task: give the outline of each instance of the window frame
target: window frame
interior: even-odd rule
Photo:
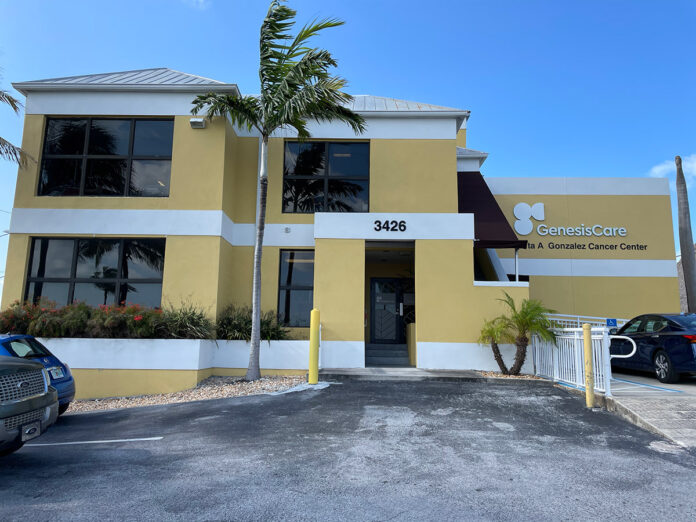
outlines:
[[[313,214],[317,212],[286,211],[282,199],[285,192],[285,180],[323,180],[323,196],[322,209],[318,212],[328,212],[327,208],[328,200],[328,189],[329,181],[333,180],[338,181],[367,181],[367,187],[366,193],[367,199],[367,209],[363,211],[356,211],[355,213],[370,213],[370,173],[369,162],[371,154],[371,140],[361,141],[321,140],[307,140],[302,142],[298,140],[290,140],[286,139],[283,143],[283,170],[281,198],[281,214]],[[285,175],[285,168],[286,146],[289,143],[322,143],[324,146],[324,157],[325,161],[324,174],[320,175]],[[367,176],[331,176],[330,172],[329,149],[331,144],[349,145],[350,144],[367,144],[368,152],[368,171]]]
[[[82,283],[94,283],[95,281],[109,283],[114,283],[114,296],[112,304],[121,305],[119,301],[121,285],[132,283],[157,284],[163,285],[164,265],[161,278],[125,278],[121,276],[123,262],[125,242],[130,240],[147,239],[160,239],[164,240],[163,253],[163,265],[166,252],[166,237],[123,237],[119,238],[105,237],[80,237],[32,236],[31,241],[24,290],[24,302],[34,299],[29,296],[29,288],[32,283],[68,283],[68,295],[67,304],[73,304],[75,284]],[[77,265],[78,241],[83,240],[114,240],[118,242],[117,278],[95,278],[77,277],[76,272]],[[65,278],[57,277],[31,277],[31,271],[33,266],[35,247],[38,240],[71,240],[73,244],[72,256],[69,276]],[[159,306],[154,308],[161,308],[161,296]]]
[[[283,256],[283,252],[313,252],[313,257],[312,261],[313,267],[313,273],[314,275],[315,255],[315,249],[305,248],[282,248],[279,250],[278,281],[277,300],[276,319],[279,325],[288,328],[306,328],[309,326],[294,326],[280,321],[280,302],[282,293],[294,290],[307,291],[312,291],[312,302],[313,298],[314,285],[289,285],[283,284],[281,280]]]
[[[134,160],[165,160],[172,161],[173,149],[174,117],[130,117],[108,116],[66,117],[52,116],[46,118],[43,134],[42,152],[36,189],[36,196],[41,197],[159,197],[169,197],[171,189],[171,164],[170,168],[170,178],[167,195],[159,196],[139,196],[129,194],[132,171],[132,164]],[[122,195],[96,195],[84,193],[87,174],[87,167],[89,160],[126,160],[127,164],[126,177],[124,181],[124,190]],[[72,159],[81,161],[79,190],[77,195],[61,195],[55,196],[40,193],[41,181],[41,176],[46,160],[54,160],[57,159]],[[89,139],[93,120],[114,120],[129,121],[128,154],[124,155],[89,154]],[[172,121],[172,152],[167,156],[137,155],[133,154],[136,121]],[[86,121],[85,134],[82,154],[50,154],[46,153],[47,144],[46,140],[49,122],[56,120]]]

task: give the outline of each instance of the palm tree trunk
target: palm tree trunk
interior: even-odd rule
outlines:
[[[677,172],[676,180],[676,184],[678,204],[678,223],[681,258],[687,301],[687,310],[690,314],[696,312],[696,255],[694,249],[692,233],[687,189],[682,167],[681,157],[676,156],[675,160]]]
[[[510,369],[510,375],[519,375],[525,361],[527,352],[528,340],[526,339],[518,339],[516,342],[516,350],[515,359],[513,365]]]
[[[260,378],[260,329],[261,308],[260,304],[261,288],[261,266],[263,242],[265,228],[266,206],[268,182],[267,172],[268,142],[268,136],[261,136],[261,153],[260,157],[258,197],[256,220],[256,235],[254,253],[252,304],[252,323],[249,364],[245,379],[251,382]]]
[[[510,372],[505,363],[500,352],[498,344],[495,342],[491,342],[491,347],[496,361],[501,371],[504,375],[508,375]]]

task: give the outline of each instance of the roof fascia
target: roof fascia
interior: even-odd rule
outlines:
[[[139,92],[149,92],[153,93],[162,92],[184,92],[199,93],[216,92],[231,93],[241,96],[240,92],[236,84],[203,85],[199,84],[155,85],[121,84],[96,84],[92,85],[86,84],[42,83],[24,82],[26,83],[12,83],[13,88],[25,96],[31,92]]]

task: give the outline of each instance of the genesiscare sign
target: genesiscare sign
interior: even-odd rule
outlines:
[[[545,220],[545,209],[543,203],[536,203],[532,205],[522,202],[515,205],[513,212],[515,217],[514,228],[519,235],[525,236],[535,231],[537,235],[543,238],[549,237],[554,238],[576,237],[593,238],[623,238],[628,236],[628,229],[624,226],[608,226],[601,224],[594,224],[588,225],[583,223],[569,226],[557,226],[544,223],[533,223]],[[546,243],[542,242],[534,243],[530,241],[528,246],[530,250],[546,248],[550,249],[605,250],[647,250],[647,245],[636,243],[632,244],[623,242],[617,243],[594,243],[561,242],[551,241]]]

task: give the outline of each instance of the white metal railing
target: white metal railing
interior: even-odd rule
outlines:
[[[553,330],[556,334],[556,342],[543,341],[537,336],[532,337],[533,360],[536,375],[579,388],[584,390],[585,384],[585,374],[583,332],[582,328],[561,328]],[[591,332],[593,360],[594,386],[595,391],[611,396],[611,358],[624,358],[632,356],[637,346],[630,338],[622,336],[609,336],[609,328],[605,327],[592,327]],[[610,348],[611,338],[619,338],[629,340],[633,346],[633,351],[626,355],[610,355]]]
[[[547,316],[554,326],[558,328],[581,328],[583,323],[587,323],[594,327],[607,327],[607,318],[603,317],[589,316],[583,316],[559,314],[548,314]],[[616,327],[621,327],[629,320],[616,318]]]

